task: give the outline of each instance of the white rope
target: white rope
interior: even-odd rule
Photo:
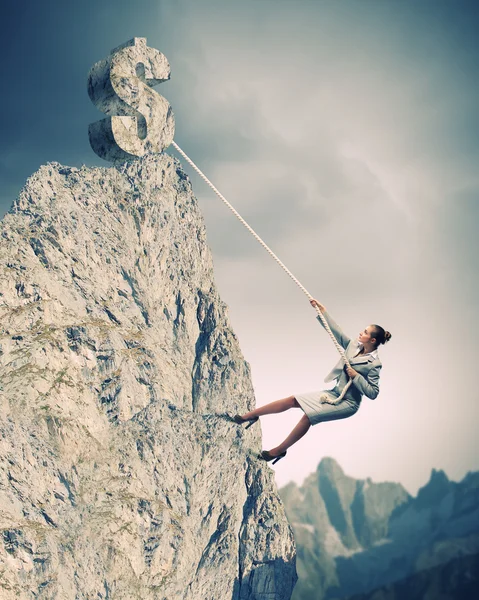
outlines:
[[[313,297],[299,281],[256,233],[234,208],[209,180],[195,164],[181,149],[173,140],[172,145],[178,152],[193,168],[226,205],[249,231],[255,238],[274,259],[280,266],[290,277],[310,300],[314,299]],[[316,310],[325,328],[347,366],[351,367],[343,349],[337,341],[320,309],[316,306]],[[347,390],[352,382],[351,378],[347,383],[339,397],[335,401],[331,401],[332,396],[324,394],[320,397],[322,401],[332,404],[337,404],[342,400]]]

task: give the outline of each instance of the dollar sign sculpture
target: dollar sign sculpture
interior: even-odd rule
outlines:
[[[146,38],[134,38],[112,50],[108,58],[94,64],[89,73],[88,80],[88,94],[93,103],[104,113],[112,116],[89,125],[89,139],[92,148],[97,155],[106,160],[114,162],[120,162],[149,153],[160,153],[173,142],[175,122],[171,107],[166,99],[150,88],[170,78],[170,66],[165,56],[157,50],[146,45]]]

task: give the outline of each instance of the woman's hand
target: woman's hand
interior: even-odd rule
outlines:
[[[320,303],[316,300],[315,299],[311,299],[310,302],[313,307],[317,307],[322,313],[326,311],[326,308]]]
[[[359,373],[351,367],[348,367],[346,366],[344,367],[347,373],[350,378],[353,378]]]

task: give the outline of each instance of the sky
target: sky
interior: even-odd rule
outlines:
[[[87,125],[104,117],[88,99],[86,81],[91,65],[107,56],[111,49],[134,37],[146,37],[148,45],[161,51],[171,64],[171,79],[154,89],[169,100],[176,119],[175,140],[309,291],[353,338],[370,323],[378,323],[393,334],[390,343],[379,348],[383,366],[378,399],[363,398],[359,412],[347,419],[317,424],[273,467],[278,487],[295,480],[300,485],[325,455],[335,458],[348,476],[400,482],[413,495],[428,481],[432,469],[443,469],[455,482],[479,468],[479,398],[474,379],[478,369],[477,271],[479,210],[479,53],[477,37],[479,10],[467,0],[241,0],[166,0],[86,0],[79,2],[31,1],[1,3],[0,24],[8,53],[0,65],[2,86],[0,118],[0,217],[7,211],[30,175],[49,160],[72,166],[109,166],[90,149]],[[330,387],[322,381],[337,360],[337,352],[307,298],[192,170],[184,163],[204,215],[217,284],[244,355],[251,367],[257,406],[298,393]],[[302,416],[300,408],[261,418],[264,450],[278,446]]]

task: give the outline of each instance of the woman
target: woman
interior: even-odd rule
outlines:
[[[286,455],[287,449],[305,435],[310,426],[325,421],[347,418],[357,412],[363,394],[374,400],[379,392],[379,375],[382,365],[378,353],[378,346],[390,340],[391,334],[378,325],[369,325],[354,341],[346,336],[328,313],[325,307],[316,300],[310,299],[311,306],[319,308],[337,341],[344,349],[351,367],[346,367],[342,357],[326,378],[325,383],[337,379],[334,389],[301,394],[273,402],[242,415],[235,415],[234,421],[239,424],[248,422],[247,428],[257,421],[259,416],[282,412],[294,407],[300,407],[305,413],[287,438],[278,446],[268,451],[263,451],[259,457],[267,461],[274,460],[273,464]],[[333,403],[340,395],[349,378],[352,378],[352,383],[342,400],[337,404]],[[331,397],[330,402],[324,399],[324,394]],[[322,325],[319,314],[317,318]]]

